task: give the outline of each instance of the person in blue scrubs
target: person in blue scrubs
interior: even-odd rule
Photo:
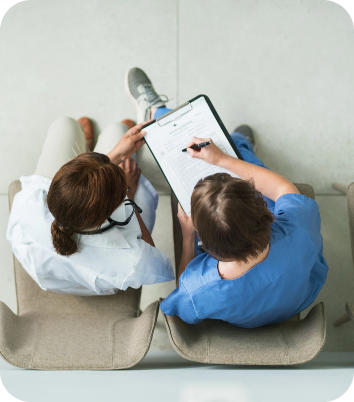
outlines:
[[[223,320],[240,327],[251,328],[283,321],[299,313],[313,302],[324,284],[327,276],[328,268],[322,254],[323,245],[320,230],[321,223],[318,205],[315,201],[301,194],[291,182],[268,169],[254,153],[252,143],[252,131],[246,126],[246,136],[237,132],[232,133],[231,137],[244,160],[237,159],[225,154],[214,144],[198,150],[187,149],[191,158],[199,158],[208,163],[220,166],[239,177],[222,174],[210,176],[198,182],[193,193],[191,218],[187,216],[179,206],[178,216],[183,233],[183,252],[178,274],[180,285],[161,304],[161,309],[166,315],[178,316],[187,323],[196,324],[207,318]],[[203,245],[204,252],[198,252],[195,246],[197,234]],[[167,112],[167,108],[158,108],[154,115],[155,119]],[[188,146],[210,140],[205,138],[194,138]]]

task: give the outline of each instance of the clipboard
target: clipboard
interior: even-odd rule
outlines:
[[[233,142],[230,135],[227,130],[213,105],[208,96],[201,94],[184,103],[162,116],[145,125],[143,128],[143,130],[153,125],[159,128],[164,129],[171,123],[177,126],[178,120],[187,117],[188,113],[193,112],[193,103],[203,97],[205,101],[213,116],[215,120],[235,154],[237,158],[243,160],[243,159],[239,151]],[[152,148],[149,144],[149,141],[145,137],[145,141],[153,156],[170,186],[176,197],[179,202],[186,213],[187,213],[185,209],[180,201],[179,196],[171,183],[154,152]]]

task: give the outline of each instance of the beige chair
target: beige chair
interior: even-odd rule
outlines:
[[[345,185],[340,183],[334,182],[336,183],[332,183],[334,184],[332,185],[334,189],[342,193],[343,194],[347,194],[348,188],[349,187]]]
[[[287,365],[304,363],[314,358],[320,351],[324,345],[326,333],[326,325],[323,304],[319,303],[311,309],[306,318],[302,319],[297,315],[282,323],[251,329],[237,327],[223,321],[206,319],[202,323],[194,325],[187,324],[178,317],[163,315],[170,340],[174,349],[183,357],[189,360],[204,363],[241,365]],[[172,205],[175,247],[176,267],[179,267],[182,248],[182,235],[177,216],[177,199],[172,195]],[[304,184],[296,184],[299,191],[310,198],[314,198],[314,192],[311,186]]]
[[[348,186],[342,185],[344,184],[334,183],[333,186],[334,188],[344,194],[347,194],[347,198],[348,212],[349,223],[353,260],[354,262],[354,182]],[[351,320],[354,324],[354,303],[347,302],[345,306],[347,313],[334,322],[334,326],[339,326]]]
[[[135,365],[143,359],[149,349],[158,313],[158,302],[151,303],[141,315],[139,311],[141,289],[130,289],[111,296],[98,296],[86,297],[62,294],[42,290],[30,277],[15,258],[14,262],[18,310],[16,316],[4,303],[0,302],[0,354],[9,363],[20,368],[51,370],[97,370],[126,369]],[[10,209],[15,194],[22,188],[19,180],[10,184],[9,193]]]

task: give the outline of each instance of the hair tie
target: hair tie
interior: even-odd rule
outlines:
[[[66,231],[70,231],[71,230],[67,228],[62,225],[57,221],[56,220],[57,225],[61,228]]]

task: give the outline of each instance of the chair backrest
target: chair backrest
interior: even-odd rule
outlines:
[[[39,310],[51,313],[68,313],[74,311],[78,313],[98,315],[103,314],[112,316],[127,317],[135,317],[139,315],[139,311],[141,294],[141,288],[137,289],[129,288],[125,291],[118,291],[118,294],[107,296],[79,296],[52,292],[42,290],[33,280],[22,267],[18,260],[14,256],[14,266],[18,311],[18,315],[34,312]],[[10,211],[14,197],[21,189],[21,184],[18,180],[11,183],[9,189],[9,201]]]
[[[178,202],[173,192],[171,194],[171,204],[173,219],[173,227],[174,245],[176,270],[180,269],[179,268],[182,254],[182,245],[183,240],[181,228],[177,217],[178,207]],[[315,195],[314,190],[311,185],[305,184],[299,184],[293,183],[297,188],[301,194],[313,199],[315,199]],[[354,197],[353,199],[353,223],[354,221]],[[353,195],[354,193],[354,187],[353,189]],[[176,275],[176,281],[178,276]],[[352,240],[353,242],[353,235]],[[354,231],[354,225],[353,228]]]
[[[313,187],[308,184],[300,183],[294,183],[294,184],[297,188],[301,194],[309,198],[314,199],[315,199],[315,195]]]

